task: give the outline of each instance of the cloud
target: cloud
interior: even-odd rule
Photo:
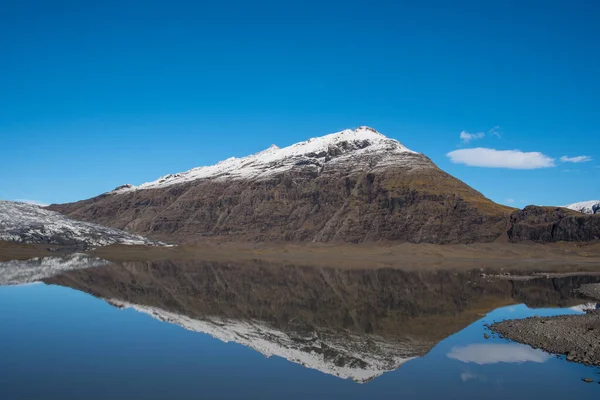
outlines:
[[[576,163],[588,162],[592,161],[592,158],[588,156],[577,156],[573,157],[563,156],[559,158],[561,162]]]
[[[43,207],[45,207],[49,205],[50,204],[48,204],[34,200],[24,199],[16,199],[13,201],[19,202],[36,205]]]
[[[507,201],[505,202],[510,204],[515,202],[515,200],[511,198],[507,198],[506,200]]]
[[[495,126],[489,130],[488,133],[493,136],[495,136],[499,138],[502,138],[503,132],[500,131],[500,126]]]
[[[555,167],[554,159],[539,152],[523,152],[519,150],[498,150],[486,148],[472,148],[470,149],[462,149],[453,151],[447,154],[453,163],[466,165],[476,167],[517,169],[531,169]]]
[[[454,347],[446,357],[466,363],[474,363],[480,365],[503,363],[522,363],[526,362],[543,363],[551,358],[550,354],[538,349],[534,349],[528,346],[517,344],[474,344],[462,347]]]
[[[461,139],[463,143],[468,143],[473,140],[475,140],[482,139],[485,135],[486,134],[482,132],[474,133],[470,133],[463,130],[460,134],[460,139]]]

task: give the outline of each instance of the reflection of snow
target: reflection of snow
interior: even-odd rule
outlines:
[[[277,329],[258,321],[226,319],[208,316],[203,319],[196,319],[157,308],[129,303],[114,299],[108,299],[109,304],[121,308],[131,308],[164,322],[178,325],[188,330],[207,334],[224,342],[235,342],[253,349],[268,357],[277,356],[313,369],[345,379],[350,378],[356,382],[365,383],[389,371],[395,370],[416,356],[416,352],[409,343],[386,342],[382,337],[357,335],[349,333],[331,335],[324,331],[316,331],[305,335]]]
[[[596,303],[587,303],[585,304],[578,305],[576,306],[570,307],[570,309],[577,312],[584,313],[588,311],[591,311],[596,310],[600,308],[600,304]]]
[[[27,260],[13,260],[5,262],[0,262],[0,286],[5,285],[20,285],[27,284],[39,281],[69,270],[91,268],[105,265],[109,262],[99,258],[90,256],[83,254],[76,253],[59,257],[40,257]]]
[[[473,344],[468,346],[458,347],[454,347],[447,355],[447,357],[466,363],[474,363],[480,365],[502,363],[521,363],[526,362],[545,363],[550,357],[550,355],[541,350],[533,349],[528,346],[517,344]]]

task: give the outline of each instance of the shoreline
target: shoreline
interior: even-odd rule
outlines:
[[[600,242],[582,245],[570,243],[537,244],[481,243],[462,245],[441,245],[402,243],[350,244],[322,244],[223,242],[209,240],[191,246],[186,244],[170,247],[114,245],[84,251],[71,247],[42,244],[23,244],[0,241],[0,261],[12,259],[27,259],[35,257],[57,256],[75,252],[81,252],[116,262],[128,261],[177,260],[237,261],[258,259],[273,262],[320,267],[330,266],[339,268],[360,269],[395,268],[409,270],[440,269],[469,270],[478,269],[489,273],[502,272],[495,278],[510,279],[527,274],[537,277],[553,273],[600,272]]]
[[[591,366],[600,366],[600,308],[581,315],[564,315],[549,317],[532,317],[524,319],[508,320],[495,323],[488,327],[491,331],[513,341],[531,346],[553,354],[565,356],[567,360]],[[600,284],[586,284],[576,291],[593,300],[600,301]]]

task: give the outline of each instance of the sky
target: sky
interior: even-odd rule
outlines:
[[[600,1],[514,1],[258,1],[53,1],[3,0],[0,18],[0,199],[33,201],[45,204],[75,201],[94,196],[126,183],[138,184],[233,156],[246,156],[276,144],[280,147],[329,133],[366,124],[430,158],[440,167],[499,203],[520,207],[530,204],[559,205],[600,198],[600,73]]]

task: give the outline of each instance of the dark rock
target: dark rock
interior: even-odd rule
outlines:
[[[582,242],[596,240],[600,239],[600,214],[588,215],[564,208],[556,207],[550,207],[528,206],[522,210],[513,212],[510,218],[510,227],[508,231],[509,239],[513,242],[526,241],[526,240],[545,243],[563,241],[573,241]]]

